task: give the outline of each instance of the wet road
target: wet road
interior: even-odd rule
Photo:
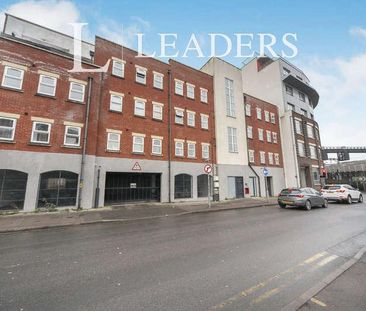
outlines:
[[[366,242],[366,204],[340,205],[331,203],[328,209],[319,208],[308,212],[302,210],[268,207],[171,217],[123,223],[112,223],[49,229],[14,233],[0,234],[0,310],[170,310],[279,310],[353,256]]]

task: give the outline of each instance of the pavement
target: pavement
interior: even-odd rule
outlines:
[[[170,204],[152,203],[128,204],[80,211],[66,210],[62,210],[50,212],[26,213],[22,212],[17,214],[9,215],[0,215],[0,232],[14,231],[55,227],[73,225],[88,224],[102,222],[124,221],[151,218],[157,218],[161,217],[183,215],[191,213],[213,212],[217,211],[246,208],[262,206],[267,206],[277,204],[277,198],[247,198],[235,200],[229,200],[222,202],[213,202],[209,208],[207,201],[197,202],[186,202]]]
[[[82,310],[140,310],[156,311],[245,310],[282,310],[316,285],[321,283],[350,262],[366,245],[366,204],[331,204],[328,208],[315,208],[308,212],[300,209],[283,209],[273,206],[226,210],[216,213],[195,213],[172,217],[164,217],[53,228],[2,233],[0,237],[0,310]],[[341,296],[350,306],[342,310],[352,311],[351,296]],[[365,289],[365,284],[360,283],[356,297]],[[326,300],[327,305],[331,305],[331,300]]]

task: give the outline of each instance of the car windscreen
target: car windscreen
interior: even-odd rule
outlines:
[[[283,189],[280,194],[281,195],[296,194],[298,194],[302,192],[298,189]]]
[[[341,188],[341,186],[324,186],[324,188],[322,189],[327,190],[337,190]]]

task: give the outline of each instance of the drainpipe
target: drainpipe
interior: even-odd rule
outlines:
[[[289,118],[290,120],[291,138],[292,140],[293,152],[292,152],[294,160],[296,172],[295,179],[296,177],[297,187],[300,187],[300,170],[297,159],[297,150],[295,138],[294,124],[294,120],[292,116],[292,114]]]
[[[171,89],[171,71],[169,68],[168,73],[168,199],[170,204],[171,202],[171,153],[172,133],[171,118],[172,114]]]
[[[79,191],[77,209],[80,210],[81,208],[82,193],[84,180],[84,171],[85,161],[88,133],[89,117],[90,109],[91,93],[93,77],[88,77],[88,91],[86,107],[85,118],[85,125],[84,129],[83,146],[82,151],[81,162],[79,178]]]

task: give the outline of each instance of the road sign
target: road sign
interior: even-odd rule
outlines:
[[[132,170],[139,171],[141,171],[141,167],[138,162],[135,162],[135,163],[132,168]]]
[[[269,171],[265,166],[263,169],[263,174],[264,176],[268,176],[269,175]]]
[[[206,164],[204,167],[204,171],[206,174],[210,174],[212,171],[212,166],[210,164]]]

